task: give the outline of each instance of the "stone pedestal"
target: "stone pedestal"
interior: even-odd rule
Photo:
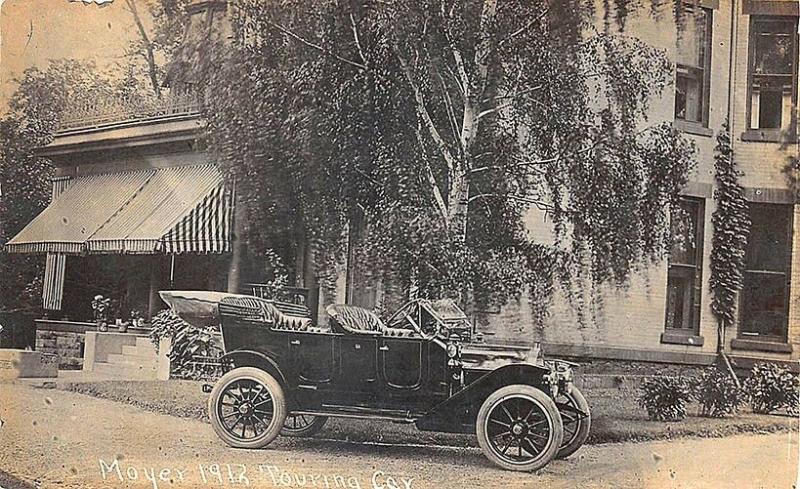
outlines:
[[[0,349],[0,379],[31,378],[38,378],[57,377],[58,371],[58,361],[56,356],[43,354],[41,352],[15,349]]]

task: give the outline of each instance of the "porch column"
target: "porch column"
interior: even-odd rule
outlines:
[[[231,258],[228,271],[227,280],[227,292],[232,293],[240,293],[240,287],[243,246],[242,238],[244,224],[243,205],[238,202],[238,194],[234,193],[234,205],[233,232],[231,238]]]
[[[159,257],[155,257],[155,263],[150,268],[149,294],[148,301],[148,315],[151,319],[163,306],[162,302],[158,294],[158,292],[161,287],[161,271],[160,267],[162,263]]]

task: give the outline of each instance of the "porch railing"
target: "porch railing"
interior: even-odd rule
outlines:
[[[199,97],[191,93],[178,93],[165,90],[160,99],[153,96],[143,96],[139,95],[126,97],[109,94],[88,94],[84,97],[70,101],[63,111],[59,126],[59,132],[71,132],[77,130],[119,125],[144,121],[162,119],[199,113],[200,103]]]

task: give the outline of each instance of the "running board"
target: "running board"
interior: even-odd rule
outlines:
[[[405,423],[414,423],[417,418],[413,417],[392,415],[378,412],[354,412],[321,410],[300,410],[296,411],[292,411],[292,414],[343,418],[356,419],[367,419]]]

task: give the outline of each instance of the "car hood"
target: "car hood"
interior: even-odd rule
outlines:
[[[539,366],[545,366],[540,355],[540,345],[536,343],[530,346],[514,345],[504,345],[481,343],[467,343],[462,345],[461,354],[461,360],[464,368],[475,370],[493,370],[508,364],[527,364]]]

